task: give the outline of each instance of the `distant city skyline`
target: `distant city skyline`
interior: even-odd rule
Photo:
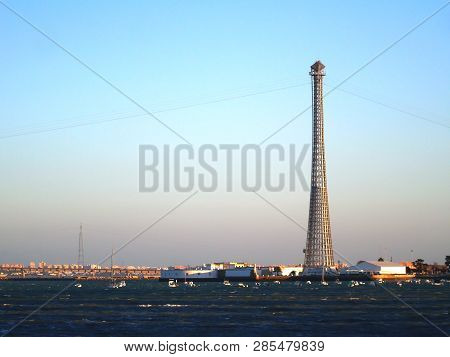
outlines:
[[[8,4],[152,112],[161,112],[158,117],[197,146],[210,143],[260,143],[311,103],[309,66],[319,58],[327,65],[326,87],[331,88],[442,5],[442,1],[416,2],[326,2],[319,13],[313,3],[295,1],[230,3],[224,2],[97,2],[89,3],[46,1],[36,3],[9,0]],[[47,261],[55,263],[77,262],[79,224],[83,223],[84,261],[95,264],[186,199],[188,193],[140,193],[138,185],[138,147],[142,144],[182,144],[182,140],[131,103],[6,9],[0,6],[0,43],[2,76],[0,118],[0,186],[0,262]],[[351,261],[384,259],[398,261],[422,258],[431,263],[443,261],[448,252],[450,173],[447,163],[450,150],[449,129],[450,43],[444,39],[450,28],[450,9],[446,8],[326,98],[324,104],[329,199],[334,248]],[[229,193],[221,191],[198,194],[170,214],[114,257],[118,265],[168,266],[232,260],[258,262],[262,264],[303,263],[306,233],[254,194],[239,190]],[[307,226],[309,191],[272,193],[263,191],[262,195],[302,225]],[[267,141],[283,145],[311,143],[311,111],[307,112]],[[310,181],[310,151],[302,167]]]

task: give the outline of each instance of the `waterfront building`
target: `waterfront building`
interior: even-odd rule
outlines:
[[[38,263],[38,267],[41,269],[45,268],[46,266],[47,268],[47,263],[45,261],[41,261]]]
[[[169,269],[165,270],[161,270],[160,281],[175,280],[190,280],[188,281],[195,280],[217,280],[219,276],[219,270],[198,270],[176,269]]]
[[[210,263],[203,265],[208,269],[215,269],[222,270],[239,268],[252,267],[255,265],[250,263],[244,262],[213,262],[215,263]]]
[[[380,261],[359,261],[356,265],[343,269],[342,272],[346,274],[350,274],[355,273],[355,274],[362,273],[366,273],[386,275],[406,275],[406,266],[402,265],[401,263]]]
[[[279,268],[282,276],[297,276],[301,275],[304,269],[303,266],[280,266]]]
[[[249,280],[256,279],[257,274],[257,270],[256,267],[240,267],[236,268],[230,269],[225,269],[225,279],[230,280]]]

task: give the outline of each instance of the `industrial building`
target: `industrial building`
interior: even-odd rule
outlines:
[[[343,272],[347,274],[351,274],[368,273],[376,275],[406,275],[406,267],[400,263],[393,262],[377,261],[359,261],[356,265],[343,269]]]
[[[288,278],[299,276],[303,270],[303,266],[277,266],[257,267],[253,264],[243,263],[210,263],[194,268],[170,268],[161,270],[160,281],[176,280],[183,281],[222,281],[226,280],[231,281],[252,281],[271,278],[278,279],[283,277]]]
[[[163,281],[174,280],[178,280],[195,281],[199,280],[210,281],[217,281],[219,277],[219,270],[193,270],[171,269],[161,270],[160,280]]]

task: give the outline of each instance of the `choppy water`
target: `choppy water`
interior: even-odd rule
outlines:
[[[351,288],[347,284],[323,286],[319,284],[297,286],[292,282],[257,287],[250,283],[248,288],[238,288],[235,282],[232,287],[218,283],[203,283],[195,288],[186,287],[168,288],[166,283],[147,281],[128,282],[127,287],[120,289],[107,289],[107,282],[93,281],[84,283],[82,288],[71,287],[11,332],[9,336],[439,336],[443,334],[380,287],[367,285]],[[54,281],[0,281],[0,334],[4,333],[37,307],[66,286],[68,282]],[[400,287],[393,283],[384,283],[386,287],[421,313],[447,333],[450,333],[449,309],[450,301],[450,283],[442,286],[406,284]]]

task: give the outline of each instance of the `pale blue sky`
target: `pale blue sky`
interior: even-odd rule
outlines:
[[[443,4],[443,1],[227,1],[8,1],[8,4],[152,112],[309,82],[309,66],[319,58],[327,67],[326,85],[336,84]],[[141,114],[140,110],[0,5],[0,94],[3,102],[0,108],[0,261],[50,260],[55,262],[76,261],[78,224],[84,222],[86,259],[94,263],[181,201],[187,194],[167,193],[144,194],[138,192],[138,144],[178,144],[181,140],[151,118],[141,117],[25,135],[30,132],[99,121],[123,115]],[[337,91],[325,100],[326,137],[332,232],[336,249],[351,259],[374,259],[381,255],[399,260],[410,258],[410,250],[429,261],[442,261],[449,248],[449,129]],[[255,195],[238,191],[231,193],[220,192],[198,195],[117,256],[117,262],[153,265],[198,263],[214,260],[242,259],[263,263],[302,262],[306,235]],[[450,7],[446,8],[342,86],[346,90],[450,126]],[[206,143],[258,143],[311,103],[309,84],[270,93],[161,113],[157,116],[197,146]],[[306,192],[264,193],[267,198],[306,226],[309,198]],[[268,142],[302,145],[311,141],[311,116],[309,111]],[[310,152],[303,168],[309,179]]]

